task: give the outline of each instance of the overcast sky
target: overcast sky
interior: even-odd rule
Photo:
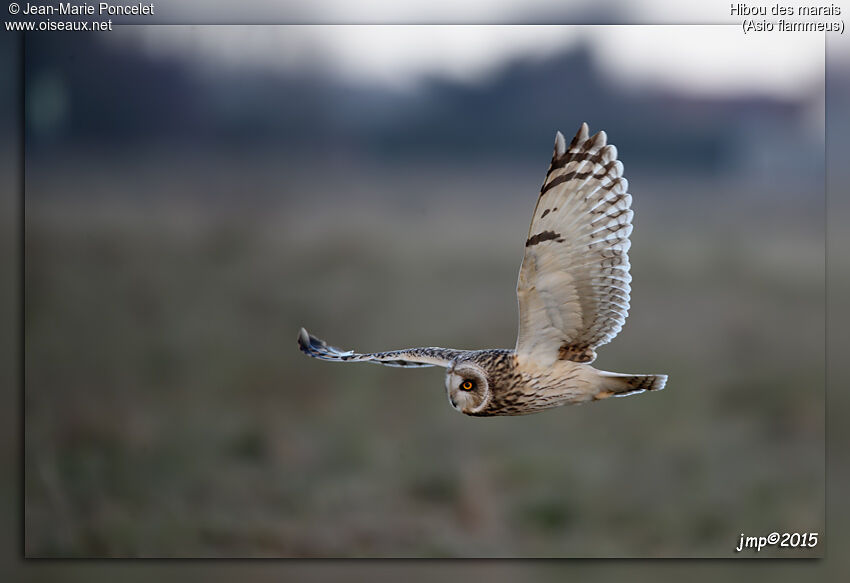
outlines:
[[[159,57],[165,56],[189,59],[209,67],[255,67],[275,69],[321,68],[349,79],[410,90],[423,75],[437,75],[474,82],[496,71],[510,59],[544,57],[586,42],[602,71],[625,85],[658,85],[697,95],[756,93],[788,97],[810,95],[822,89],[824,66],[824,34],[743,34],[739,26],[547,26],[399,25],[235,26],[143,26],[121,27],[119,32],[104,36],[109,42],[130,42]]]

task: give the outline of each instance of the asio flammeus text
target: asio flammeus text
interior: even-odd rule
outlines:
[[[343,362],[366,361],[390,366],[413,367],[441,366],[447,369],[445,384],[451,406],[467,415],[482,416],[529,414],[553,407],[663,389],[668,378],[664,375],[633,375],[600,371],[590,366],[596,357],[596,348],[611,341],[623,327],[629,308],[630,281],[628,253],[632,223],[631,196],[615,146],[607,144],[605,131],[589,136],[588,124],[583,124],[568,147],[561,132],[556,133],[554,154],[534,210],[518,280],[519,330],[515,349],[494,349],[471,351],[431,347],[363,354],[336,349],[301,329],[297,340],[302,351],[313,358]]]

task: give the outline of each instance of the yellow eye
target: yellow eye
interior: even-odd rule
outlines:
[[[461,384],[460,388],[463,390],[467,391],[471,391],[474,387],[474,383],[470,380],[466,380]]]

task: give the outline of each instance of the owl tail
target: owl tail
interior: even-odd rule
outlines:
[[[603,399],[613,396],[620,397],[641,393],[645,391],[653,391],[662,390],[665,386],[667,379],[667,375],[633,375],[599,371],[601,383],[599,392],[594,396],[594,400]]]

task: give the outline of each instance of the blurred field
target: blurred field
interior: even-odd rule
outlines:
[[[295,334],[301,325],[338,346],[366,351],[426,345],[466,348],[513,346],[516,323],[514,284],[543,163],[536,175],[425,166],[351,174],[344,168],[305,167],[297,162],[171,159],[147,152],[137,166],[51,165],[51,173],[29,165],[26,216],[26,451],[25,552],[29,556],[563,557],[732,556],[740,534],[824,530],[824,284],[823,189],[785,197],[764,186],[631,179],[636,215],[632,250],[633,294],[631,315],[621,335],[600,353],[599,369],[670,374],[667,391],[517,418],[472,419],[454,412],[447,403],[441,370],[332,365],[307,359],[296,349]],[[810,553],[761,550],[760,556],[820,556],[822,547]]]

